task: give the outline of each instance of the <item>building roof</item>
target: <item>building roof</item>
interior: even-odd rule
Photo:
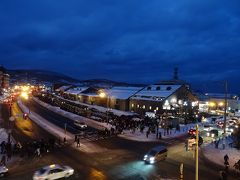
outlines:
[[[55,90],[58,91],[66,91],[69,87],[70,89],[71,85],[66,85],[68,86],[62,86]]]
[[[207,98],[211,98],[224,99],[225,98],[225,94],[223,93],[206,93],[205,96],[209,97]],[[234,99],[238,100],[239,98],[237,95],[233,94],[227,94],[227,99]]]
[[[132,97],[130,98],[133,99],[150,100],[153,101],[161,101],[163,100],[172,94],[181,87],[183,86],[181,85],[149,85],[142,90],[137,93]]]
[[[119,87],[114,87],[110,89],[105,90],[109,97],[119,99],[127,99],[134,95],[135,94],[142,89],[144,88],[142,87],[125,87],[117,86]]]
[[[77,87],[69,89],[66,91],[65,92],[70,94],[77,95],[82,92],[88,89],[90,87]]]

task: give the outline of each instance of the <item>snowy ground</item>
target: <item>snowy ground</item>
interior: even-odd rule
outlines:
[[[86,123],[89,126],[99,130],[105,130],[106,128],[110,130],[112,126],[112,125],[106,123],[102,123],[85,117],[74,114],[75,113],[68,112],[59,108],[59,107],[52,106],[46,103],[41,101],[38,99],[34,97],[33,100],[38,103],[44,107],[45,107],[50,110],[65,117],[69,118],[75,121],[78,121]]]
[[[219,165],[224,166],[224,156],[227,154],[229,158],[229,163],[230,167],[228,168],[233,169],[234,169],[233,166],[239,159],[240,161],[240,150],[235,149],[237,148],[232,148],[228,145],[233,141],[230,138],[229,139],[225,141],[221,140],[219,144],[219,148],[217,149],[213,143],[210,143],[203,148],[204,156],[209,160]],[[224,150],[223,148],[223,144],[226,144],[226,148]]]
[[[112,125],[105,123],[98,122],[94,120],[77,115],[73,113],[69,112],[63,110],[58,107],[52,106],[44,102],[43,102],[36,98],[33,98],[33,100],[40,104],[48,109],[73,120],[76,120],[85,122],[88,126],[96,128],[100,130],[104,130],[105,128],[109,129],[113,126]],[[147,141],[145,142],[154,141],[158,141],[158,139],[156,139],[156,134],[149,134],[148,139],[146,136],[147,126],[142,134],[139,129],[135,129],[137,130],[133,133],[132,131],[128,130],[124,130],[122,134],[119,135],[119,138],[120,137],[131,140],[138,141]],[[171,131],[170,130],[168,136],[166,131],[164,135],[164,129],[159,128],[159,133],[160,131],[162,135],[162,139],[174,138],[175,137],[187,134],[188,130],[195,127],[197,125],[195,124],[189,124],[185,125],[180,125],[180,131],[176,131],[174,127]]]
[[[35,113],[33,111],[29,114],[29,118],[36,123],[41,127],[56,137],[61,139],[63,140],[65,133],[64,129],[60,128],[57,126],[51,123],[39,115]],[[72,134],[69,132],[67,132],[66,136],[67,142],[72,143],[72,145],[71,146],[79,150],[84,152],[91,153],[102,152],[106,150],[107,149],[98,146],[92,143],[86,142],[82,142],[81,140],[80,144],[81,144],[79,148],[77,148],[75,143],[73,143],[74,141],[74,134]],[[19,99],[18,101],[18,105],[20,108],[24,113],[28,113],[28,109]]]
[[[139,129],[136,129],[134,133],[132,130],[124,130],[122,134],[119,135],[119,137],[120,137],[131,140],[138,141],[146,142],[155,141],[160,141],[157,138],[155,133],[150,133],[148,137],[147,138],[146,133],[148,129],[146,126],[142,134]],[[196,124],[189,124],[185,125],[180,125],[180,131],[176,131],[176,129],[174,128],[171,130],[169,130],[169,135],[165,130],[165,135],[164,133],[164,129],[160,128],[159,127],[159,132],[161,132],[162,138],[163,139],[167,139],[182,136],[187,134],[189,129],[194,128],[195,128]],[[201,126],[200,123],[199,125]]]

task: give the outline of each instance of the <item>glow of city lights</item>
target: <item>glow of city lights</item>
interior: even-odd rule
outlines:
[[[21,97],[27,100],[29,97],[27,92],[23,91],[21,94]]]
[[[101,93],[100,91],[99,96],[102,98],[106,97],[106,93],[102,92]]]
[[[218,102],[220,103],[217,105],[222,106],[225,104],[223,102]]]

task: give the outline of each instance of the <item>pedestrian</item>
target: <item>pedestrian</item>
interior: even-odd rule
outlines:
[[[162,135],[160,131],[159,133],[159,139],[163,138],[162,137]]]
[[[36,153],[39,158],[41,155],[39,146],[36,150]]]
[[[1,163],[0,163],[2,166],[6,166],[6,156],[4,154],[1,159]]]
[[[229,158],[227,154],[224,156],[224,162],[228,162]]]
[[[150,132],[149,129],[146,133],[146,137],[148,138]]]
[[[77,147],[80,147],[80,138],[78,136],[77,141]]]
[[[75,139],[74,142],[77,142],[78,137],[79,136],[75,135]]]

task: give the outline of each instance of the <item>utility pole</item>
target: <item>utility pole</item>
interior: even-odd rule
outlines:
[[[228,85],[226,80],[224,84],[225,84],[225,92],[224,107],[224,127],[223,125],[224,131],[224,137],[226,134],[226,124],[227,116],[226,118],[227,114],[227,99]]]
[[[195,180],[198,180],[198,147],[199,137],[198,124],[196,126],[196,147],[195,162],[195,169],[196,167],[195,172]]]

